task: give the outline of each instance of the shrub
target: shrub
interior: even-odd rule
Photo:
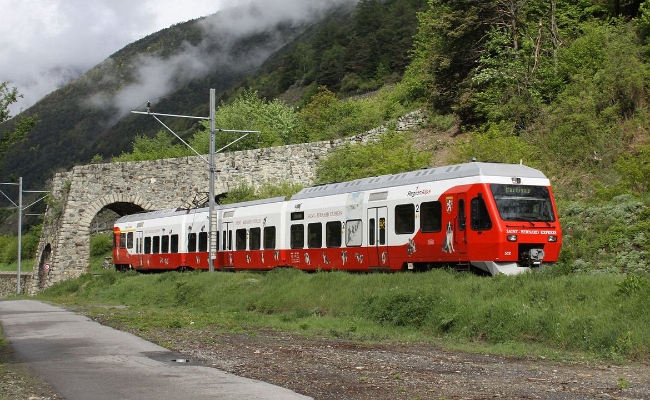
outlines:
[[[91,237],[90,244],[90,253],[91,257],[96,257],[103,256],[112,251],[112,236],[109,232],[108,234],[98,234]]]

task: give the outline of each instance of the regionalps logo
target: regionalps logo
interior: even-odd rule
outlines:
[[[418,187],[416,187],[414,191],[408,191],[407,194],[408,197],[414,197],[418,196],[427,195],[431,193],[431,189],[419,189],[419,185]]]

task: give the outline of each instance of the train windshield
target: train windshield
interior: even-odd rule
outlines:
[[[555,218],[548,188],[543,186],[510,185],[500,184],[491,184],[491,190],[501,217],[504,221],[529,221],[554,222]]]

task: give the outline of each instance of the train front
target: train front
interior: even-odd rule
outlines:
[[[487,184],[492,202],[491,206],[496,224],[493,234],[498,234],[496,252],[488,261],[473,261],[472,264],[495,275],[500,273],[509,274],[515,274],[542,266],[545,263],[552,263],[558,260],[562,239],[558,215],[550,186],[527,185],[518,180],[511,184],[497,183]]]

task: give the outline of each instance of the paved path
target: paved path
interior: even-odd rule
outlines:
[[[3,330],[3,335],[12,348],[25,363],[53,387],[56,393],[67,400],[140,399],[154,399],[158,400],[175,399],[189,400],[196,399],[251,400],[256,399],[280,400],[309,399],[286,389],[262,382],[239,377],[216,369],[200,365],[192,359],[187,362],[178,362],[187,358],[130,334],[107,327],[64,309],[33,300],[0,300],[0,324]]]

